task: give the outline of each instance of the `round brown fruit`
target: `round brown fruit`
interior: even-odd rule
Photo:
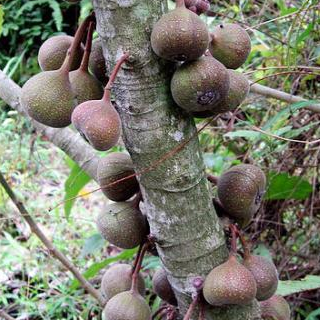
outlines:
[[[101,290],[104,295],[108,301],[113,297],[119,293],[130,290],[132,283],[132,267],[128,264],[115,264],[108,269],[103,276],[101,284]],[[139,273],[138,280],[138,289],[139,293],[143,296],[145,295],[145,285],[143,277]]]
[[[97,227],[102,236],[112,244],[123,249],[131,249],[141,244],[146,238],[148,231],[148,227],[146,219],[138,209],[133,206],[131,202],[118,202],[108,205],[99,215],[96,222],[97,223]]]
[[[227,70],[221,63],[211,56],[204,56],[196,61],[185,63],[175,71],[171,81],[171,90],[174,101],[182,108],[189,112],[205,112],[209,111],[217,114],[221,111],[218,108],[219,104],[227,97],[229,91],[230,83],[229,75]]]
[[[206,24],[193,12],[189,10],[183,5],[182,6],[178,6],[173,10],[162,16],[160,20],[154,25],[151,36],[151,45],[154,52],[161,58],[172,61],[188,61],[195,60],[202,56],[208,47],[209,39],[209,33]]]
[[[226,24],[222,24],[214,28],[213,32],[211,34],[212,39],[209,45],[209,49],[213,57],[214,57],[222,63],[229,69],[236,69],[242,65],[246,60],[251,50],[251,42],[250,38],[248,34],[242,27],[237,24],[231,23]]]
[[[106,187],[111,183],[119,180],[134,174],[134,170],[132,161],[129,155],[125,153],[121,152],[114,152],[109,154],[105,157],[100,159],[98,164],[97,173],[98,180],[103,192],[110,200],[115,201],[124,201],[130,198],[139,191],[139,185],[137,180],[135,176],[131,178],[121,181],[119,183]]]

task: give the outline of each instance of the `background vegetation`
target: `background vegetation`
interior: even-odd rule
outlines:
[[[244,161],[259,164],[268,176],[268,188],[263,205],[253,222],[248,228],[254,242],[256,251],[275,260],[281,280],[297,280],[309,275],[319,275],[320,216],[319,143],[307,143],[319,139],[319,114],[306,110],[303,103],[290,105],[262,97],[251,95],[236,114],[224,114],[199,136],[208,170],[218,176],[230,166]],[[14,188],[55,246],[70,258],[94,283],[98,284],[103,270],[108,264],[118,260],[132,260],[136,250],[127,250],[121,253],[117,248],[105,243],[97,233],[94,220],[106,201],[100,192],[84,196],[73,203],[68,202],[63,206],[55,207],[61,200],[97,187],[78,167],[59,150],[46,141],[46,137],[37,135],[29,124],[0,100],[0,153],[1,157],[0,170],[6,174]],[[313,100],[318,98],[320,74],[320,7],[317,0],[293,1],[276,0],[264,1],[242,0],[238,1],[213,1],[211,17],[203,17],[211,27],[223,21],[237,21],[249,30],[252,40],[253,50],[243,70],[251,80]],[[28,229],[3,191],[0,188],[0,308],[4,308],[18,319],[99,319],[99,310],[95,308],[95,302],[79,288],[71,275],[62,269],[59,263],[49,257],[39,241]],[[5,0],[0,7],[0,68],[21,85],[32,75],[38,72],[37,52],[42,42],[49,37],[62,32],[73,34],[78,21],[91,9],[90,0],[81,1],[81,5],[71,6],[64,1],[48,0]],[[293,319],[316,319],[320,312],[320,290],[311,290],[290,295],[288,299],[294,311]],[[156,257],[147,257],[144,268],[150,289],[150,276],[159,263]],[[148,298],[155,309],[159,302],[149,290]]]

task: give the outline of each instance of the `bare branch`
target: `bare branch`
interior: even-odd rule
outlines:
[[[309,101],[299,96],[294,96],[279,90],[273,89],[269,87],[261,85],[256,83],[250,82],[250,92],[262,95],[266,97],[274,98],[275,99],[289,103],[294,103],[298,102],[307,101]],[[305,108],[316,113],[320,113],[320,104],[310,104],[310,106],[306,106]]]
[[[0,319],[9,320],[15,320],[15,319],[5,312],[6,311],[0,310]]]
[[[99,302],[101,306],[104,306],[105,300],[99,291],[92,286],[81,274],[72,262],[62,253],[54,247],[52,243],[44,234],[29,214],[23,203],[19,201],[11,188],[8,184],[1,172],[0,173],[0,183],[16,206],[22,216],[26,221],[30,227],[33,233],[35,233],[49,251],[51,255],[58,259],[65,267],[66,269],[70,271],[81,284],[84,289],[90,294]]]
[[[20,104],[19,99],[21,92],[21,88],[0,70],[0,97],[9,105],[20,113],[27,117],[39,133],[44,135],[55,145],[61,149],[76,162],[85,171],[94,179],[96,180],[96,172],[98,160],[97,152],[87,143],[83,139],[80,135],[69,128],[58,129],[45,126],[34,120],[29,117],[26,112]]]

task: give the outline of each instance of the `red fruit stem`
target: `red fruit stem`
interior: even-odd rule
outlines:
[[[235,226],[236,225],[231,224],[229,227],[229,228],[231,232],[231,250],[230,254],[232,255],[236,255],[237,253],[237,230]]]
[[[193,312],[195,308],[199,301],[199,294],[197,294],[195,298],[194,298],[187,311],[187,312],[184,317],[183,320],[188,320],[190,319]]]
[[[185,0],[176,0],[176,8],[182,7],[186,7],[185,4]]]
[[[133,264],[132,269],[132,276],[137,266],[138,261],[141,254],[141,250],[142,250],[143,245],[142,243],[139,247],[138,251]]]
[[[239,238],[243,248],[244,252],[244,259],[249,258],[251,254],[250,251],[250,246],[245,237],[238,229],[238,232]]]
[[[74,37],[72,44],[67,53],[67,55],[65,59],[63,64],[60,69],[61,70],[66,73],[69,73],[72,63],[75,57],[76,51],[81,44],[81,42],[85,32],[87,29],[90,22],[95,20],[95,16],[94,13],[92,13],[84,19],[84,20],[78,28]]]
[[[86,72],[88,72],[89,58],[91,53],[92,45],[92,40],[93,34],[95,27],[95,22],[90,22],[89,29],[88,29],[86,42],[85,49],[79,70]]]
[[[201,301],[200,304],[200,308],[198,320],[205,320],[205,305],[204,301]]]
[[[152,318],[151,319],[153,320],[157,318],[159,315],[161,320],[162,319],[161,316],[165,315],[167,312],[167,306],[162,306],[157,309],[159,310],[157,310],[152,314]]]
[[[102,99],[109,102],[110,100],[110,96],[111,92],[110,92],[116,77],[119,71],[122,64],[128,59],[129,55],[129,53],[124,53],[120,59],[117,62],[113,70],[111,76],[110,74],[109,80],[106,86],[104,91],[104,95]]]
[[[212,183],[212,184],[217,185],[218,181],[218,177],[216,176],[210,175],[210,173],[207,177],[207,180]]]
[[[134,293],[138,293],[138,276],[141,269],[143,259],[146,252],[149,246],[149,242],[145,242],[142,247],[134,271],[132,275],[132,280],[131,291]]]

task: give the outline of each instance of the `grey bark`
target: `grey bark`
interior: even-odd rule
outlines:
[[[173,67],[162,62],[152,53],[150,45],[150,35],[153,25],[167,9],[166,0],[151,1],[147,0],[92,0],[96,14],[98,32],[102,40],[107,67],[110,71],[123,52],[129,52],[131,56],[131,65],[123,68],[119,74],[114,87],[115,98],[122,121],[124,143],[132,157],[136,170],[140,171],[149,166],[182,142],[191,138],[196,130],[193,120],[172,102],[169,87],[170,71]],[[182,150],[153,170],[139,176],[144,202],[143,210],[147,215],[151,230],[158,242],[157,246],[161,260],[169,275],[169,279],[177,295],[181,312],[184,313],[190,302],[190,296],[195,291],[190,283],[194,276],[206,276],[214,266],[221,264],[228,256],[222,228],[212,205],[210,189],[206,177],[198,139],[194,137]],[[206,313],[206,319],[219,319],[240,320],[260,318],[256,303],[250,306],[244,307],[237,306],[224,308],[214,308]]]
[[[44,135],[55,145],[61,149],[75,161],[85,171],[94,179],[96,180],[96,175],[98,159],[97,152],[87,143],[83,139],[78,133],[69,128],[57,129],[48,127],[30,118],[20,104],[19,100],[21,89],[18,85],[5,75],[5,73],[0,70],[0,97],[9,105],[20,113],[27,117],[39,133]]]

